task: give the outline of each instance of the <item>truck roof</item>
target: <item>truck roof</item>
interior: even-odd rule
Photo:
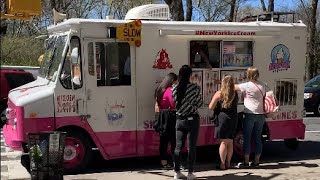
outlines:
[[[266,27],[269,29],[284,27],[306,27],[306,25],[300,21],[296,23],[283,23],[267,21],[242,22],[207,22],[185,21],[158,21],[142,20],[143,25],[163,27],[164,28],[168,27],[178,29],[187,29],[185,28],[194,29],[200,29],[227,28],[236,27],[240,28],[253,29],[251,30],[257,29],[261,30],[261,27]],[[133,20],[121,20],[99,19],[86,19],[72,18],[65,21],[57,24],[58,25],[49,26],[48,29],[49,32],[53,32],[60,31],[71,28],[73,26],[78,26],[88,24],[124,24]]]

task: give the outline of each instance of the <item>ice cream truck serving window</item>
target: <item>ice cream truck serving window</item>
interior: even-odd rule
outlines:
[[[130,50],[130,44],[123,42],[90,42],[88,45],[88,65],[89,63],[88,70],[90,75],[96,76],[97,82],[97,86],[114,86],[127,85],[131,85]]]
[[[190,63],[191,67],[196,68],[213,68],[234,67],[249,67],[253,65],[253,41],[190,41]]]

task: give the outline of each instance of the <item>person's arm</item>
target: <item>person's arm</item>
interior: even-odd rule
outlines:
[[[197,107],[198,108],[202,106],[203,102],[201,95],[200,88],[197,84],[196,87],[197,85],[196,90],[195,94],[196,92],[196,97],[192,103],[192,105]]]
[[[173,99],[172,93],[171,92],[171,88],[170,88],[166,90],[163,96],[163,98],[167,100],[169,102],[170,108],[175,109],[175,103]]]
[[[158,105],[157,100],[155,100],[155,113],[159,113],[160,111],[160,109]]]
[[[208,68],[212,68],[212,66],[211,66],[208,58],[206,54],[201,50],[200,49],[200,54],[204,59],[206,63]]]
[[[221,97],[221,91],[217,91],[213,97],[209,105],[209,109],[213,110],[216,106],[217,104],[217,103]]]
[[[235,84],[234,87],[236,91],[241,91],[240,86],[239,84]]]

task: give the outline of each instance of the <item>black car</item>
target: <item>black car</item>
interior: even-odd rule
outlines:
[[[304,107],[306,112],[313,112],[315,116],[320,116],[320,75],[317,76],[311,79],[306,83],[304,91]]]

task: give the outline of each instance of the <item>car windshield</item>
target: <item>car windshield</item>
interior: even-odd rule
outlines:
[[[310,80],[306,83],[305,87],[320,87],[320,75],[319,75],[315,77]]]
[[[66,34],[65,36],[55,36],[48,39],[48,43],[47,44],[46,49],[42,62],[39,72],[39,76],[47,79],[51,80],[55,72],[59,71],[58,70],[59,65],[64,55],[63,56],[63,52],[66,42],[67,38]]]

